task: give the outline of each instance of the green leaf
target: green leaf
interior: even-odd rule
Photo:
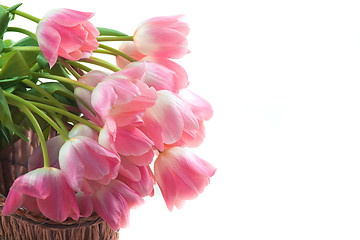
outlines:
[[[8,103],[5,96],[4,92],[0,86],[0,122],[2,122],[2,124],[10,130],[14,131],[12,118]]]
[[[0,72],[0,79],[7,79],[20,76],[26,76],[30,75],[30,70],[23,56],[19,51],[15,50],[11,51],[8,56],[8,54],[6,54],[7,61],[6,62],[3,66]]]
[[[41,69],[49,68],[49,64],[47,60],[43,54],[42,52],[41,52],[37,55],[36,60],[39,65]]]
[[[0,41],[0,54],[5,46],[5,44],[3,40],[1,38]]]
[[[30,37],[26,37],[14,43],[12,46],[38,46],[38,45],[37,41]]]
[[[0,87],[4,90],[8,92],[8,90],[7,89],[14,86],[20,82],[24,79],[28,78],[26,77],[28,76],[18,76],[20,77],[16,77],[5,79],[1,79],[0,82]]]
[[[9,47],[15,43],[16,42],[10,39],[5,39],[4,41],[5,47]]]
[[[12,12],[16,10],[16,9],[22,5],[22,3],[18,3],[20,4],[17,4],[13,6],[8,8],[7,10],[8,12]]]
[[[0,38],[3,39],[3,36],[6,31],[8,24],[11,18],[10,13],[0,6]]]
[[[128,35],[116,30],[111,29],[107,28],[103,28],[99,27],[97,29],[99,30],[100,34],[100,36],[128,36]]]

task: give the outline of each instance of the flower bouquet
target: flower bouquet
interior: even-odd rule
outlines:
[[[194,154],[188,148],[200,146],[205,136],[204,122],[210,119],[213,112],[208,102],[188,89],[188,78],[185,70],[171,59],[178,59],[189,53],[187,46],[188,25],[180,20],[182,16],[156,17],[142,22],[131,37],[114,29],[96,27],[89,21],[93,13],[64,9],[51,10],[41,19],[19,10],[20,4],[9,7],[0,5],[0,164],[4,165],[3,156],[11,147],[20,142],[34,147],[28,154],[23,154],[19,148],[14,150],[26,170],[13,177],[10,189],[3,189],[1,194],[7,196],[0,206],[1,220],[0,236],[9,239],[35,239],[112,239],[120,228],[127,227],[130,209],[144,203],[143,198],[154,194],[154,184],[158,185],[169,210],[182,205],[185,200],[193,199],[202,192],[215,172],[214,167]],[[36,32],[15,26],[18,15],[36,23]],[[17,41],[5,38],[7,32],[15,32],[24,37]],[[95,56],[114,55],[112,63]],[[119,41],[119,49],[108,46],[107,41]],[[106,226],[113,232],[107,235],[103,233]],[[50,223],[59,224],[64,227],[57,228]],[[42,222],[36,222],[38,217],[42,217]],[[81,226],[91,230],[80,230]],[[6,228],[12,229],[12,233],[7,232]]]

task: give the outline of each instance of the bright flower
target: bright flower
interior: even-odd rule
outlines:
[[[143,58],[142,57],[141,61],[149,62],[153,62],[161,65],[172,71],[174,74],[174,80],[173,78],[174,85],[173,89],[166,89],[164,90],[169,90],[175,93],[178,93],[181,89],[185,88],[189,85],[188,76],[184,68],[180,65],[166,58],[162,58],[156,57],[147,56]]]
[[[99,143],[105,147],[111,149],[120,154],[127,157],[129,161],[137,165],[147,165],[151,163],[153,159],[154,155],[152,147],[154,144],[144,133],[137,128],[129,126],[123,127],[118,127],[113,130],[109,129],[106,125],[101,132],[99,136]]]
[[[194,114],[198,121],[199,127],[198,129],[194,129],[184,130],[182,137],[175,143],[170,146],[193,147],[198,147],[203,141],[205,137],[205,130],[204,121],[209,121],[213,114],[212,108],[209,102],[204,99],[188,89],[185,89],[180,92],[179,97],[184,101]]]
[[[173,72],[174,76],[168,80],[172,82],[172,88],[165,88],[159,89],[154,86],[157,90],[168,90],[173,92],[177,94],[179,90],[187,87],[189,83],[187,74],[184,68],[178,64],[166,58],[155,57],[151,56],[146,56],[138,52],[135,47],[134,42],[121,42],[119,49],[126,54],[138,61],[145,62],[150,62],[159,64]],[[132,63],[121,56],[117,56],[116,59],[117,65],[121,68],[129,67],[137,62]],[[155,74],[155,76],[159,74]]]
[[[186,38],[189,32],[189,28],[187,24],[179,20],[183,16],[177,15],[176,16],[162,17],[158,17],[149,19],[140,25],[136,30],[134,34],[134,42],[137,49],[141,54],[152,56],[166,58],[180,58],[184,56],[188,52],[187,45],[187,40]]]
[[[61,147],[65,142],[62,137],[59,135],[49,139],[46,143],[47,149],[48,150],[50,167],[59,168],[59,163],[58,159],[59,151]],[[35,149],[34,150],[28,161],[28,170],[31,171],[35,169],[44,167],[43,154],[41,147],[42,146],[40,146]]]
[[[125,184],[118,180],[112,180],[108,185],[104,185],[94,182],[89,183],[93,186],[94,192],[89,195],[81,192],[77,194],[77,198],[78,202],[80,208],[81,216],[86,217],[90,216],[93,210],[108,223],[114,230],[118,230],[121,227],[126,227],[129,221],[130,209],[139,205],[143,203],[143,199]]]
[[[89,90],[79,87],[75,87],[75,88],[74,92],[77,97],[77,104],[82,113],[88,118],[99,126],[103,126],[104,125],[103,120],[96,112],[92,106],[91,103],[91,96],[92,92]],[[96,87],[98,83],[100,83],[108,74],[104,72],[96,70],[94,70],[89,72],[85,75],[80,78],[79,81],[80,82],[84,83],[93,87]],[[82,105],[85,104],[86,106]]]
[[[56,63],[58,56],[60,56],[70,60],[78,60],[82,58],[87,58],[92,55],[92,51],[96,50],[99,44],[96,39],[100,32],[88,20],[95,14],[86,12],[82,12],[69,9],[56,9],[47,13],[38,25],[36,32],[40,48],[45,57],[48,61],[51,67]]]
[[[140,173],[140,180],[135,181],[124,176],[120,173],[117,178],[119,180],[125,183],[139,195],[142,197],[151,196],[155,195],[154,194],[154,187],[153,187],[155,183],[154,181],[152,172],[149,166],[136,166]]]
[[[78,136],[70,139],[61,147],[59,154],[59,162],[61,170],[63,171],[66,178],[71,187],[76,191],[80,192],[86,183],[84,180],[92,180],[97,181],[103,184],[108,184],[113,179],[117,177],[120,165],[120,158],[118,154],[103,147],[96,141],[88,137],[82,136]]]
[[[174,93],[178,93],[181,89],[187,86],[188,82],[183,82],[184,80],[183,78],[179,78],[177,74],[164,65],[149,61],[143,61],[139,62],[134,62],[129,64],[125,69],[129,71],[134,71],[144,72],[145,74],[141,80],[145,83],[150,87],[154,87],[157,91],[162,90],[166,90],[170,91]],[[169,62],[162,61],[164,64],[171,62],[169,59]]]
[[[138,61],[144,57],[146,56],[144,55],[137,51],[137,50],[133,41],[124,41],[122,42],[121,42],[118,48],[119,50]],[[130,61],[120,56],[116,56],[116,64],[121,68],[125,68],[130,62]]]
[[[180,139],[184,131],[188,131],[198,129],[199,125],[197,120],[195,116],[192,112],[190,108],[178,97],[174,94],[165,90],[161,91],[157,91],[158,98],[156,104],[152,107],[148,109],[143,117],[144,125],[139,127],[155,144],[156,148],[161,151],[165,150],[164,149],[164,144],[172,144]]]
[[[68,184],[61,170],[50,167],[46,167],[44,168],[39,168],[29,172],[28,173],[17,178],[11,188],[3,209],[3,214],[6,215],[13,213],[17,209],[26,201],[36,209],[35,205],[35,201],[38,208],[42,214],[52,220],[59,222],[65,221],[69,216],[75,220],[79,219],[79,209],[76,201],[75,194]]]
[[[182,206],[185,200],[188,200],[196,198],[210,182],[210,178],[215,174],[216,169],[208,163],[184,148],[175,147],[166,150],[160,154],[155,162],[154,169],[155,180],[156,180],[160,188],[168,209],[172,210],[175,205],[178,208]]]
[[[134,71],[130,72],[126,70],[121,71],[108,76],[98,83],[91,95],[91,105],[99,116],[105,121],[117,126],[133,125],[137,125],[142,122],[141,117],[148,107],[149,108],[155,104],[157,96],[154,88],[150,88],[144,83],[140,79],[144,76],[145,72],[137,72],[134,77]]]

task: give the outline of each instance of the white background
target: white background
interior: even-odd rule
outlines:
[[[49,9],[63,7],[84,11],[94,11],[97,15],[91,20],[96,26],[112,28],[131,34],[142,20],[157,16],[184,14],[191,27],[189,38],[189,49],[193,52],[179,61],[187,70],[191,83],[189,88],[210,101],[214,109],[214,117],[207,124],[207,137],[202,146],[193,150],[200,156],[217,167],[217,172],[204,192],[197,200],[187,202],[183,209],[169,213],[158,191],[154,197],[146,199],[146,204],[132,211],[129,227],[120,231],[120,239],[157,239],[162,240],[225,239],[258,240],[269,239],[360,239],[360,81],[360,2],[344,0],[320,0],[284,1],[254,0],[243,1],[225,0],[218,1],[190,0],[173,1],[165,0],[127,1],[47,1],[25,1],[20,9],[40,17]],[[8,5],[18,3],[8,0],[1,3]],[[35,30],[34,25],[28,24],[28,30]]]

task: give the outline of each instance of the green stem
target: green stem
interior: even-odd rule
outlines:
[[[41,19],[38,18],[27,13],[17,10],[13,11],[13,13],[28,19],[36,23],[39,23]],[[8,9],[9,7],[2,5],[0,5],[2,7],[5,9]]]
[[[47,105],[56,106],[53,102],[49,100],[42,97],[40,97],[33,95],[15,91],[14,94],[24,99],[28,100],[42,103]],[[79,110],[79,109],[73,106],[68,105],[64,104],[61,105],[67,110],[74,112],[78,112]]]
[[[48,152],[46,144],[46,140],[43,133],[41,128],[38,122],[35,117],[32,113],[25,105],[21,104],[17,105],[24,113],[30,121],[32,124],[37,135],[38,136],[41,147],[43,153],[44,167],[50,167],[49,158]]]
[[[71,119],[73,119],[86,125],[100,132],[102,129],[102,128],[90,122],[85,119],[71,113],[67,111],[62,110],[52,106],[49,106],[45,104],[34,102],[30,102],[34,105],[45,110],[53,112],[56,112]]]
[[[50,112],[50,114],[62,130],[67,133],[67,136],[69,132],[63,121],[61,119],[56,113],[52,112]]]
[[[7,30],[9,32],[17,32],[22,33],[29,36],[30,37],[36,40],[37,40],[37,38],[35,34],[28,30],[22,28],[14,27],[8,27]]]
[[[41,94],[48,99],[56,106],[62,109],[66,110],[65,108],[58,100],[45,90],[33,82],[27,79],[25,79],[21,81],[29,86],[33,88]]]
[[[138,60],[136,60],[130,56],[121,51],[118,50],[108,46],[101,44],[99,44],[99,47],[107,50],[114,53],[115,54],[120,56],[131,62],[135,62]]]
[[[100,66],[108,69],[115,72],[122,70],[120,68],[101,59],[95,58],[96,57],[92,57],[90,58],[86,58],[78,60],[81,62],[85,62]]]
[[[92,71],[92,69],[84,65],[79,63],[80,62],[72,61],[67,61],[70,65],[76,67],[80,68],[80,69],[85,71],[88,72]]]
[[[62,130],[51,118],[33,104],[35,102],[30,102],[23,99],[15,95],[4,91],[4,95],[5,95],[7,99],[10,99],[19,103],[25,106],[38,115],[51,125],[62,137],[64,140],[68,140],[68,138],[67,133]],[[53,107],[56,109],[58,108]]]
[[[60,59],[61,63],[66,67],[77,80],[81,78],[80,74],[77,73],[75,69],[71,66],[69,64],[65,59],[61,58]]]
[[[39,47],[33,46],[19,46],[15,47],[6,47],[2,50],[5,52],[9,52],[15,50],[21,51],[32,52],[39,52],[41,51]]]
[[[98,42],[105,41],[133,41],[133,36],[114,36],[116,37],[112,36],[101,36],[96,38]]]
[[[32,72],[31,75],[34,77],[50,79],[56,80],[60,82],[71,84],[76,86],[81,87],[90,91],[93,91],[94,87],[91,86],[74,80],[72,79],[59,76],[55,75],[40,73],[36,72]]]
[[[93,51],[94,53],[98,53],[105,54],[116,56],[118,55],[114,53],[107,50],[98,49]]]

